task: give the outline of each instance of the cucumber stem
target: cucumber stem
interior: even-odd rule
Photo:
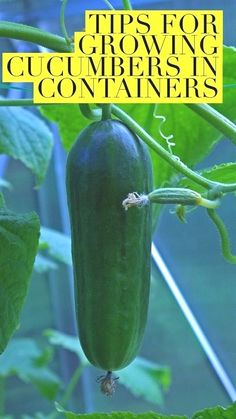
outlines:
[[[103,104],[101,105],[102,109],[102,120],[106,120],[111,119],[111,104]]]

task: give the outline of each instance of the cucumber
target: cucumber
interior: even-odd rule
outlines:
[[[89,361],[95,366],[110,372],[124,368],[134,359],[141,343],[147,316],[150,280],[151,213],[150,206],[135,208],[125,211],[121,203],[130,192],[149,193],[152,189],[152,168],[150,158],[145,144],[120,121],[108,119],[93,123],[83,130],[68,155],[66,174],[67,193],[71,227],[76,312],[81,345]]]

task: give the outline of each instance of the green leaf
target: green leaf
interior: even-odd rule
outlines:
[[[223,70],[224,78],[224,85],[235,85],[236,81],[236,48],[232,47],[226,47],[225,45],[224,50]],[[233,121],[236,121],[236,111],[235,90],[235,86],[233,87],[224,87],[224,99],[222,104],[213,105],[217,110],[227,117]]]
[[[227,408],[224,408],[219,406],[212,408],[208,408],[198,412],[197,413],[193,415],[192,419],[235,419],[236,415],[236,403]]]
[[[37,367],[43,367],[45,366],[52,360],[54,352],[53,348],[50,346],[51,347],[47,347],[42,350],[39,356],[37,356],[34,360],[34,365]]]
[[[36,177],[36,185],[38,186],[42,181],[45,175],[51,156],[53,142],[51,133],[43,121],[33,113],[19,107],[0,107],[0,153],[6,154],[16,159],[18,159],[30,169]]]
[[[45,257],[40,254],[37,254],[34,265],[34,269],[37,273],[42,274],[47,272],[50,270],[54,270],[58,268],[57,264]]]
[[[45,397],[50,400],[54,400],[60,387],[60,380],[58,376],[53,372],[47,368],[45,367],[39,369],[33,373],[33,371],[30,377],[30,380],[35,386],[41,394]]]
[[[236,163],[224,163],[220,165],[216,165],[208,169],[199,172],[201,175],[209,179],[217,182],[228,183],[235,183],[236,181]],[[187,178],[182,178],[179,182],[178,186],[180,187],[184,187],[196,190],[197,192],[201,193],[205,191],[205,189],[191,180]]]
[[[57,105],[40,105],[40,111],[44,117],[48,118],[51,121],[55,122],[58,126],[60,137],[65,150],[69,150],[76,139],[80,131],[88,125],[91,121],[84,117],[80,111],[79,105],[75,104],[61,104]]]
[[[70,419],[187,419],[187,416],[172,415],[168,416],[152,412],[148,412],[137,414],[121,411],[123,412],[103,413],[81,414],[76,414],[65,410],[56,402],[56,407],[58,412],[63,413],[65,418]],[[236,403],[227,408],[219,407],[211,408],[203,410],[199,412],[192,416],[192,419],[235,419],[236,415]]]
[[[119,377],[119,382],[129,389],[136,397],[141,397],[150,402],[159,405],[163,403],[163,397],[162,393],[163,389],[167,390],[169,386],[170,382],[170,371],[168,367],[164,367],[143,358],[137,357],[129,366],[119,371],[116,372]]]
[[[76,414],[71,412],[65,411],[57,402],[56,404],[57,412],[64,413],[64,417],[68,419],[102,419],[187,419],[187,417],[185,416],[178,416],[174,415],[168,416],[152,412],[147,412],[139,414],[128,412],[123,411],[119,412],[105,413],[80,414]]]
[[[44,359],[45,362],[41,363],[38,361],[45,357],[45,350],[40,350],[33,339],[27,338],[21,338],[17,339],[12,339],[8,346],[7,350],[1,355],[0,370],[0,377],[8,377],[14,375],[26,383],[29,383],[35,385],[37,389],[41,392],[41,394],[51,400],[54,399],[60,386],[60,381],[56,374],[49,369],[46,365],[46,359]]]
[[[91,365],[85,356],[80,344],[78,337],[69,335],[57,331],[55,330],[49,329],[44,332],[44,333],[48,338],[50,343],[53,345],[60,346],[67,350],[68,350],[76,354],[80,360],[80,361],[84,366]]]
[[[5,201],[4,196],[0,191],[0,211],[1,209],[1,208],[5,207]]]
[[[66,235],[55,230],[50,229],[42,226],[41,230],[40,243],[42,243],[47,246],[48,252],[49,255],[57,261],[60,262],[67,264],[71,266],[72,265],[71,250],[71,242],[70,237]]]
[[[0,353],[3,352],[10,338],[19,324],[19,318],[27,293],[34,261],[37,251],[39,235],[39,219],[35,213],[21,214],[16,214],[7,210],[4,206],[0,210],[0,265],[1,269],[0,282],[0,349]]]

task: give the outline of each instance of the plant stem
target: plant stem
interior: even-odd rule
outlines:
[[[5,383],[6,379],[2,377],[0,379],[0,417],[3,417],[5,412]]]
[[[207,210],[208,214],[217,228],[218,231],[220,236],[222,253],[224,257],[227,261],[231,263],[236,264],[236,256],[231,253],[230,243],[227,230],[223,222],[214,209],[209,209]]]
[[[67,3],[68,0],[62,0],[62,3],[60,13],[60,24],[62,32],[64,36],[66,42],[68,46],[68,48],[72,50],[71,45],[71,40],[69,36],[68,35],[65,23],[65,10]]]
[[[91,120],[100,120],[102,116],[102,113],[100,109],[94,109],[90,108],[89,104],[79,104],[80,110],[82,114],[85,118],[87,118]]]
[[[132,6],[130,2],[130,0],[122,0],[124,9],[127,10],[132,10]]]
[[[111,3],[109,3],[111,2],[107,0],[103,0],[106,5],[107,5],[109,9],[114,10],[115,10],[115,9]]]
[[[210,123],[222,133],[227,137],[230,138],[236,145],[236,125],[231,121],[219,112],[213,108],[209,105],[205,104],[188,104],[187,106]]]
[[[112,119],[111,118],[111,104],[105,104],[101,105],[102,107],[102,120]]]
[[[223,184],[219,182],[215,182],[205,178],[192,170],[182,162],[171,154],[166,150],[134,120],[125,112],[117,106],[112,104],[111,107],[111,113],[118,117],[122,121],[134,132],[151,148],[161,157],[166,161],[174,168],[179,172],[191,179],[198,184],[202,186],[207,189],[211,189],[217,187],[222,193],[232,192],[236,190],[236,183]],[[30,106],[35,105],[32,99],[28,99],[8,100],[2,99],[4,100],[0,100],[0,106]],[[81,104],[80,108],[83,114],[88,118],[93,120],[97,120],[101,118],[101,113],[96,110],[91,110],[88,104]]]
[[[70,398],[79,379],[85,367],[83,364],[77,368],[72,376],[70,381],[64,394],[60,402],[60,403],[62,406],[66,405],[66,404]]]
[[[236,183],[229,184],[225,184],[212,181],[203,177],[189,168],[182,162],[178,159],[177,159],[166,150],[158,143],[154,140],[152,136],[147,133],[142,127],[125,112],[121,109],[115,105],[111,105],[112,111],[113,114],[120,119],[134,132],[151,148],[161,157],[170,164],[175,169],[205,188],[209,189],[217,187],[223,192],[231,192],[236,190]]]
[[[63,407],[65,407],[66,404],[70,398],[79,379],[85,367],[85,365],[81,364],[75,371],[71,378],[71,379],[68,385],[64,394],[61,399],[60,403],[59,404]],[[51,419],[53,419],[57,417],[58,416],[58,412],[54,411],[48,416]]]
[[[58,52],[70,52],[70,49],[67,44],[64,38],[60,36],[53,34],[49,32],[43,31],[37,28],[17,23],[10,22],[6,21],[0,21],[0,37],[4,37],[14,39],[22,40],[37,44]]]
[[[0,102],[0,106],[28,106],[35,105],[32,99],[1,99]]]

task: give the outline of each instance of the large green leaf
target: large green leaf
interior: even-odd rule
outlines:
[[[168,389],[170,382],[170,370],[167,366],[166,368],[155,363],[147,360],[143,358],[137,357],[130,365],[123,369],[116,372],[119,377],[119,382],[123,384],[127,388],[137,397],[141,397],[149,402],[159,405],[163,404],[163,389],[166,390]]]
[[[236,121],[236,99],[235,101],[236,93],[236,85],[235,87],[236,79],[236,48],[232,47],[224,47],[224,59],[223,63],[224,85],[224,92],[223,103],[215,105],[214,106],[217,110],[229,118],[233,121]]]
[[[27,294],[31,274],[35,257],[37,251],[39,235],[39,219],[35,213],[21,214],[16,214],[10,211],[4,206],[0,208],[0,301],[0,353],[3,352],[10,338],[15,330],[19,325],[19,316]]]
[[[160,129],[166,136],[173,135],[173,141],[176,145],[172,147],[173,154],[182,160],[187,166],[193,167],[208,155],[214,145],[221,137],[221,133],[206,121],[183,104],[161,104],[156,107],[152,104],[134,105],[122,105],[122,108],[144,128],[164,147],[168,149],[167,142],[160,136]],[[162,159],[153,151],[151,151],[154,169],[154,177],[155,187],[170,184],[172,178],[175,173],[172,167]],[[224,84],[232,84],[236,83],[236,49],[229,47],[224,47]],[[225,88],[224,93],[224,103],[217,106],[217,110],[233,120],[236,118],[235,88]],[[167,121],[163,124],[161,119],[155,118],[155,114],[163,116]]]
[[[76,354],[83,365],[86,366],[90,365],[89,361],[87,359],[84,354],[80,344],[79,339],[75,336],[68,335],[55,330],[45,330],[45,336],[47,336],[49,340],[49,341],[52,345],[59,346]]]
[[[44,122],[41,119],[31,112],[19,107],[0,107],[0,153],[6,154],[16,159],[18,159],[30,169],[36,177],[36,184],[39,185],[44,178],[50,160],[53,142],[51,133]]]
[[[27,338],[20,338],[16,339],[12,339],[3,355],[1,355],[0,370],[0,376],[5,378],[10,376],[15,375],[26,383],[34,384],[39,391],[46,397],[51,400],[54,399],[60,386],[60,381],[56,374],[52,371],[51,371],[47,365],[48,359],[42,350],[38,347],[33,339]],[[44,362],[41,361],[44,357]]]
[[[68,419],[187,419],[187,416],[172,415],[168,416],[152,412],[148,412],[137,414],[126,412],[100,413],[84,414],[77,414],[70,412],[64,410],[60,405],[56,404],[56,407],[59,412],[64,413],[64,417]],[[220,407],[216,407],[208,409],[203,410],[193,415],[191,419],[235,419],[236,415],[236,404],[234,404],[227,408]]]
[[[202,176],[209,179],[217,182],[228,183],[236,183],[236,163],[224,163],[220,165],[216,165],[211,168],[209,168],[200,172]],[[184,177],[180,181],[178,185],[178,186],[193,189],[201,193],[205,190],[201,185],[197,184],[193,181],[190,179]]]
[[[68,151],[82,129],[91,122],[83,116],[78,105],[76,104],[61,104],[57,105],[41,105],[40,110],[43,116],[54,122],[58,125],[60,135],[64,148]]]
[[[123,412],[104,413],[82,414],[75,414],[71,412],[64,412],[66,418],[69,419],[123,419],[187,419],[187,417],[185,416],[177,416],[173,415],[169,416],[163,415],[156,413],[150,411],[145,413],[137,414],[121,411]],[[63,411],[59,406],[58,410],[59,412],[63,412]]]

